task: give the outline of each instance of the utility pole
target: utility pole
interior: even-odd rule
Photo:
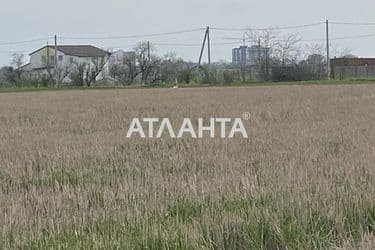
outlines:
[[[50,60],[49,47],[49,43],[47,40],[46,49],[47,49],[46,53],[47,55],[45,56],[47,56],[46,60],[45,64],[46,63],[47,70],[50,66],[50,62],[51,64]]]
[[[151,60],[151,54],[150,41],[148,41],[147,44],[148,58],[149,63]]]
[[[262,63],[261,56],[261,41],[259,37],[258,40],[258,65],[259,63],[258,68],[259,66],[258,71],[259,78],[262,78],[263,81]]]
[[[329,21],[327,18],[326,23],[326,41],[327,57],[327,70],[328,78],[329,80],[331,76],[331,72],[330,57],[330,51],[329,34]]]
[[[57,85],[59,80],[58,77],[59,79],[58,64],[58,57],[57,42],[57,35],[55,35],[54,38],[55,44],[54,48],[55,52],[54,60],[55,74],[55,79]]]
[[[207,25],[206,33],[207,31],[207,37],[208,53],[208,64],[211,65],[211,51],[210,36],[210,29]]]
[[[269,48],[267,47],[265,48],[265,52],[266,68],[266,79],[264,80],[269,81],[269,57],[268,59],[269,55]]]
[[[197,67],[196,71],[198,72],[201,66],[201,62],[202,60],[203,54],[205,47],[205,46],[207,39],[209,31],[207,28],[205,34],[203,41],[201,49],[199,58]]]

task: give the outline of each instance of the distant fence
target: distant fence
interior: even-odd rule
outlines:
[[[338,79],[343,80],[341,79],[354,78],[375,78],[375,58],[336,58],[331,60],[331,78]]]
[[[335,66],[332,70],[332,77],[335,79],[339,79],[341,80],[351,78],[375,78],[375,66]]]

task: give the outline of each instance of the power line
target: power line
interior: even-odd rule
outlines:
[[[203,44],[195,43],[188,44],[184,43],[152,43],[153,45],[160,46],[173,46],[190,47],[199,47]],[[226,45],[235,45],[238,43],[232,42],[229,42],[225,43],[210,43],[215,46]]]
[[[91,37],[61,37],[61,39],[74,40],[111,40],[131,38],[145,38],[158,37],[182,34],[186,33],[190,33],[199,31],[203,31],[207,28],[199,28],[195,29],[191,29],[160,33],[144,34],[121,36],[113,36]],[[324,24],[324,22],[318,22],[320,23],[315,23],[291,26],[287,26],[270,28],[228,28],[214,27],[209,29],[219,31],[239,31],[258,30],[263,31],[271,29],[272,30],[284,30],[318,26]],[[53,37],[47,37],[43,38],[28,40],[18,41],[0,42],[0,46],[17,45],[37,42],[46,41],[53,39]],[[375,37],[375,33],[371,33],[369,34],[358,34],[358,35],[331,37],[329,41],[345,40],[365,38]],[[201,46],[201,43],[185,43],[155,42],[154,44],[158,46],[190,47],[197,47]],[[353,22],[330,22],[330,24],[343,25],[366,26],[375,26],[375,23],[367,22],[369,23]],[[238,42],[218,42],[211,44],[214,46],[235,45],[239,43],[243,38],[221,38],[224,40],[237,40]],[[325,41],[324,37],[319,39],[301,39],[300,42],[321,42]],[[0,53],[14,53],[18,51],[0,50]],[[283,42],[288,40],[277,39],[273,41],[279,42]]]
[[[66,37],[62,36],[61,39],[72,40],[108,40],[132,38],[142,38],[163,36],[174,35],[178,34],[189,33],[199,31],[204,31],[206,28],[199,28],[195,29],[182,30],[171,32],[158,33],[148,34],[130,35],[126,36],[117,36],[95,37]],[[320,23],[315,23],[299,25],[291,26],[276,27],[264,28],[232,28],[212,27],[211,30],[226,31],[241,31],[256,30],[263,31],[271,29],[272,30],[280,30],[295,29],[309,27],[318,26],[324,24],[324,22],[318,22]],[[38,42],[53,39],[53,37],[47,37],[43,38],[37,39],[18,41],[8,42],[0,42],[0,46],[12,45],[23,44],[34,42]],[[375,23],[366,23],[344,22],[330,22],[330,24],[343,25],[352,25],[375,26]],[[330,40],[339,40],[360,38],[371,37],[375,34],[365,34],[367,35],[348,36],[344,37],[333,38]],[[161,46],[167,45],[186,46],[198,46],[198,44],[166,44],[160,43]],[[300,40],[304,42],[322,41],[325,39],[310,39],[308,40]],[[226,45],[224,44],[215,44],[218,45]],[[282,39],[277,41],[283,41]]]
[[[183,43],[152,43],[153,45],[160,46],[174,46],[189,47],[196,47],[201,46],[201,44],[195,43],[188,44],[186,43],[187,44]]]
[[[0,51],[0,54],[3,55],[13,55],[15,53],[19,53],[17,52],[10,52]],[[21,53],[27,53],[25,52],[18,52]]]
[[[334,37],[329,39],[330,41],[335,40],[346,40],[362,38],[375,37],[375,33],[373,33],[371,34],[356,35],[350,36]],[[318,38],[316,39],[302,39],[298,41],[303,42],[315,42],[323,41],[327,40],[323,38],[319,39]],[[236,40],[241,41],[244,39],[242,38],[230,38],[224,37],[223,40]],[[284,42],[289,40],[281,39],[276,39],[272,41],[279,42]]]
[[[199,43],[173,43],[155,42],[154,45],[159,46],[171,46],[192,47],[197,47],[202,45]],[[361,38],[375,37],[374,33],[370,34],[368,34],[349,36],[338,37],[330,38],[330,40],[347,40]],[[31,40],[14,42],[0,43],[0,45],[5,45],[22,44],[31,42],[35,42],[44,41],[48,39],[34,39],[36,40]],[[219,42],[215,43],[211,44],[215,46],[228,45],[234,45],[239,44],[236,42]],[[319,39],[301,39],[300,42],[315,42],[326,41],[324,40],[326,39],[323,38]],[[234,40],[239,42],[243,40],[243,38],[230,38],[224,37],[221,39],[226,40]],[[19,52],[21,51],[16,51],[0,50],[0,52],[5,53],[12,53]],[[272,41],[279,42],[284,42],[288,40],[283,39],[276,39]]]
[[[0,46],[11,45],[23,44],[27,43],[36,42],[45,41],[51,39],[52,39],[52,37],[48,37],[48,38],[35,39],[31,40],[20,41],[8,42],[4,42],[0,43]]]
[[[294,29],[310,27],[323,25],[324,23],[325,22],[320,22],[318,23],[314,23],[301,25],[291,26],[278,27],[262,28],[249,28],[251,27],[245,28],[228,28],[216,27],[210,28],[214,30],[229,31],[243,31],[256,30],[260,31],[273,30],[283,30]]]
[[[344,25],[359,26],[375,26],[375,23],[363,23],[347,22],[330,22],[330,24],[340,25]]]
[[[329,39],[332,40],[347,40],[361,38],[375,37],[375,34],[367,34],[363,35],[349,36],[344,37],[340,37]]]
[[[180,43],[160,42],[156,42],[154,43],[151,41],[153,45],[157,46],[166,47],[170,46],[171,47],[199,47],[203,45],[199,42],[195,43]],[[212,46],[216,47],[221,46],[232,45],[234,46],[240,44],[243,39],[244,38],[225,38],[224,36],[223,40],[229,40],[238,41],[236,42],[214,42],[213,41]],[[334,37],[330,38],[330,41],[342,40],[346,40],[362,38],[371,37],[375,37],[375,34],[365,34],[361,35],[346,36],[338,37]],[[324,38],[318,38],[316,39],[302,39],[298,41],[300,42],[323,42],[327,40]],[[275,39],[272,41],[277,42],[285,42],[289,40],[284,39]],[[123,46],[119,45],[115,48],[119,48]]]
[[[74,40],[108,40],[113,39],[136,38],[143,38],[152,37],[173,35],[178,34],[189,33],[199,31],[204,31],[206,28],[199,28],[195,29],[191,29],[169,32],[148,34],[144,34],[121,36],[83,37],[66,37],[62,36],[61,39]],[[300,25],[290,26],[273,27],[267,28],[233,28],[213,27],[209,29],[215,30],[222,31],[242,31],[257,30],[261,31],[270,30],[282,30],[303,28],[316,26],[323,25],[325,22],[320,22],[314,23]],[[38,42],[53,39],[53,37],[47,37],[43,38],[37,39],[18,41],[6,42],[0,42],[0,46],[11,45],[23,44],[33,42]],[[330,24],[341,25],[366,26],[375,26],[375,23],[369,22],[366,23],[362,22],[330,22]],[[344,37],[340,38],[336,38],[336,40],[366,37],[373,36],[372,34],[370,35],[364,35]],[[313,39],[311,40],[304,40],[307,41],[316,41],[321,39]]]
[[[152,37],[165,36],[179,34],[190,33],[198,31],[202,31],[206,29],[204,28],[198,28],[200,29],[196,29],[184,30],[171,32],[159,33],[147,34],[135,35],[121,36],[117,36],[97,37],[63,37],[65,36],[60,37],[61,39],[76,40],[108,40],[119,39],[138,38],[147,38]]]
[[[312,42],[325,41],[325,39],[321,38],[323,39],[302,39],[298,41],[300,42]],[[243,42],[244,38],[232,38],[224,37],[221,39],[226,40],[233,40],[241,42]],[[277,42],[285,42],[290,40],[284,39],[272,39],[272,41]],[[249,41],[253,41],[250,39],[244,39],[249,42]]]
[[[0,50],[0,53],[25,53],[29,51],[21,50],[23,51],[15,50]]]

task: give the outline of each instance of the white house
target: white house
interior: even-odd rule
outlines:
[[[91,67],[96,67],[94,62],[100,60],[101,64],[101,73],[96,77],[99,79],[103,79],[109,73],[108,61],[110,57],[110,53],[94,46],[88,45],[59,45],[57,46],[45,46],[29,54],[30,58],[30,62],[23,67],[24,70],[37,74],[43,74],[48,73],[48,69],[53,71],[57,68],[59,71],[64,70],[69,67],[71,68],[77,65],[82,64],[86,65],[87,69]],[[65,81],[69,81],[69,79],[62,79]],[[55,55],[55,50],[57,50],[57,55]]]

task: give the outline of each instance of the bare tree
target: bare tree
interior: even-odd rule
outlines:
[[[285,36],[282,40],[280,40],[272,50],[273,55],[281,62],[281,66],[284,67],[288,64],[291,64],[296,65],[298,61],[300,54],[299,48],[298,45],[302,39],[302,37],[297,33],[293,33],[295,34],[289,34]]]
[[[158,81],[171,82],[175,82],[179,80],[184,71],[188,70],[189,66],[182,59],[177,57],[174,53],[167,53],[164,57],[152,56],[146,60],[144,56],[146,52],[145,48],[141,49],[143,50],[139,50],[138,54],[135,52],[128,52],[123,54],[122,58],[118,59],[115,63],[111,65],[110,72],[111,76],[117,81],[124,82],[129,84],[133,82],[139,74],[143,74],[143,81],[154,82]]]
[[[133,82],[139,74],[140,73],[137,69],[136,64],[136,54],[134,53],[129,53],[123,56],[123,62],[125,66],[126,64],[128,74],[127,77],[128,81]]]
[[[311,55],[316,54],[324,56],[326,56],[326,49],[324,44],[314,43],[310,44],[306,44],[304,48],[304,57],[306,58]]]
[[[73,61],[72,64],[73,65],[72,70],[70,73],[70,78],[73,82],[73,83],[83,86],[85,81],[85,73],[87,69],[87,64],[88,63],[84,62]]]
[[[326,56],[326,49],[324,45],[322,44],[308,44],[310,45],[306,45],[304,51],[306,52],[305,56],[304,54],[305,60],[300,63],[300,66],[304,66],[305,68],[305,72],[307,68],[307,70],[308,80],[312,80],[323,79],[325,78],[327,74],[328,66]]]
[[[104,66],[105,66],[107,62],[107,58],[105,57],[96,57],[98,58],[93,58],[92,57],[91,62],[85,61],[73,61],[72,63],[72,67],[69,68],[70,72],[70,73],[67,72],[73,82],[77,84],[82,86],[85,84],[89,87],[91,87],[93,83],[95,83],[96,80],[99,75],[103,72]]]
[[[271,48],[275,48],[278,43],[277,39],[281,33],[272,28],[270,28],[262,30],[253,30],[251,29],[245,33],[245,41],[249,42],[253,44],[257,44],[260,42],[261,47]]]
[[[102,57],[98,57],[96,58],[92,58],[92,59],[91,63],[86,64],[88,65],[86,72],[86,76],[85,78],[87,86],[90,87],[96,80],[100,73],[102,73],[105,65],[107,61],[107,58]]]
[[[186,62],[183,61],[183,59],[177,57],[175,53],[167,53],[160,61],[160,74],[161,80],[165,81],[166,82],[175,82],[179,80],[181,73],[189,69],[189,67]]]
[[[140,74],[142,82],[146,82],[149,78],[150,74],[152,73],[153,69],[156,65],[156,63],[152,60],[157,58],[155,57],[151,58],[149,54],[148,53],[153,51],[154,50],[154,46],[153,45],[148,43],[149,42],[139,42],[135,48],[136,63],[137,63],[138,70],[138,74]]]
[[[345,57],[349,56],[349,57],[353,56],[355,57],[357,56],[353,55],[351,49],[342,47],[338,46],[340,45],[335,44],[331,44],[330,48],[331,54],[332,56],[337,57]]]
[[[57,71],[55,72],[57,79],[58,84],[64,82],[68,77],[71,73],[73,69],[74,66],[73,63],[69,62],[62,65],[58,65]]]
[[[23,72],[22,67],[24,63],[25,55],[21,53],[14,53],[12,56],[11,66],[12,65],[14,67],[18,82],[20,79],[21,81],[21,77]]]
[[[152,55],[150,64],[148,68],[147,76],[146,80],[147,80],[153,83],[157,82],[162,80],[161,74],[161,70],[162,60],[160,57],[156,56],[153,56]]]
[[[261,46],[269,49],[269,54],[268,56],[272,57],[275,61],[280,63],[282,67],[286,66],[288,64],[295,64],[299,58],[300,54],[299,46],[298,45],[302,38],[298,33],[293,33],[282,36],[280,32],[272,28],[262,30],[250,30],[247,32],[245,34],[246,41],[250,42],[253,44],[260,44]]]
[[[275,50],[280,47],[280,43],[278,38],[281,33],[272,28],[261,30],[250,30],[244,34],[245,41],[257,46],[259,51],[257,56],[254,58],[257,63],[258,68],[254,68],[259,74],[259,79],[264,80],[269,80],[269,74],[270,58],[275,56],[273,52],[278,50]],[[249,68],[249,73],[251,78],[251,73],[254,69]],[[243,81],[246,78],[242,72]]]
[[[109,71],[110,76],[115,80],[119,82],[129,82],[128,75],[127,67],[122,63],[118,63],[118,62],[111,65]]]
[[[112,77],[118,81],[124,82],[129,84],[133,82],[140,73],[140,72],[137,67],[136,58],[136,54],[132,52],[128,52],[124,54],[123,54],[120,60],[113,64],[110,68],[110,73]]]
[[[12,84],[17,82],[15,71],[13,67],[7,66],[3,66],[5,67],[0,68],[0,84],[5,83],[10,83]]]

